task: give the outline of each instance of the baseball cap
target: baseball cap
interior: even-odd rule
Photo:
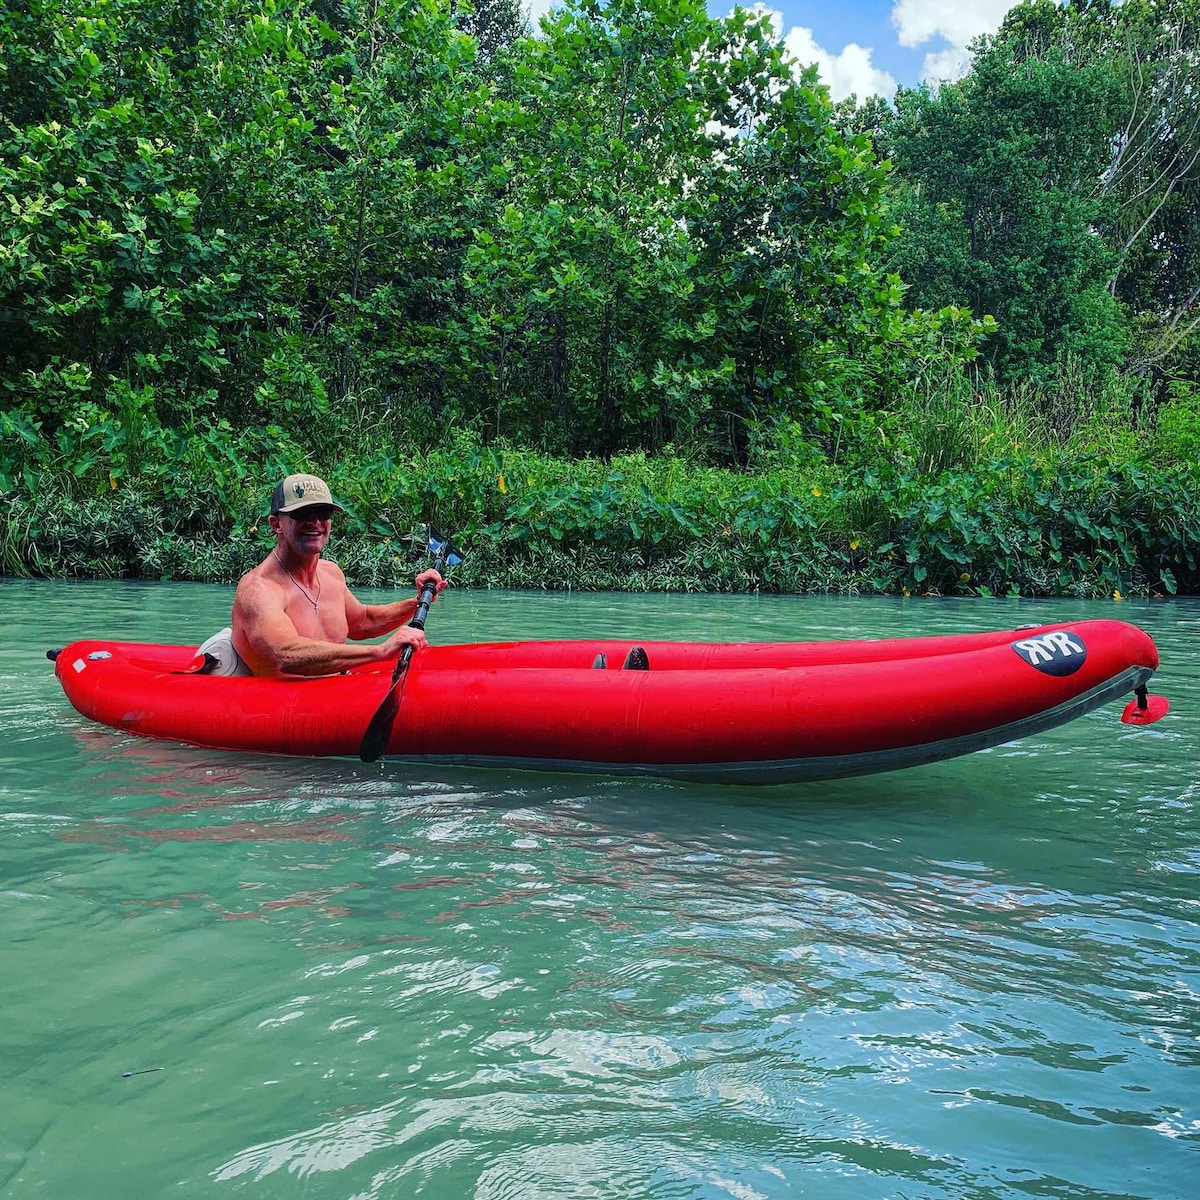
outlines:
[[[282,514],[294,512],[307,507],[320,505],[329,506],[340,511],[346,510],[333,499],[328,485],[320,478],[310,474],[293,474],[288,476],[275,486],[271,502],[271,514]]]

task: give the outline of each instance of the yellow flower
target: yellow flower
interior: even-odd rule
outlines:
[[[969,582],[972,576],[967,572],[960,573],[960,582],[965,584]]]
[[[813,496],[818,497],[822,494],[819,488],[814,487],[810,490]]]
[[[118,486],[118,481],[115,476],[110,473],[109,481],[111,490],[115,490]]]
[[[1119,601],[1123,599],[1121,592],[1120,593],[1119,589],[1113,591],[1113,597],[1114,601]]]
[[[501,494],[507,494],[507,484],[504,476],[502,474],[498,476],[498,489]]]
[[[860,544],[859,540],[855,539],[850,542],[850,548],[853,552],[858,549]]]

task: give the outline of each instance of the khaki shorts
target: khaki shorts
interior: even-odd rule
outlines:
[[[199,646],[197,654],[206,656],[206,664],[198,673],[224,676],[250,676],[254,674],[234,648],[231,639],[232,631],[229,626],[210,637]]]

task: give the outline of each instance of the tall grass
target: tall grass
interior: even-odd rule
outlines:
[[[1097,455],[1112,460],[1136,460],[1168,465],[1180,459],[1157,433],[1164,419],[1175,429],[1188,423],[1178,415],[1184,404],[1175,404],[1169,413],[1148,403],[1144,381],[1090,368],[1073,358],[1066,358],[1048,382],[1025,380],[1002,386],[987,368],[960,366],[924,371],[897,400],[883,420],[893,436],[895,455],[906,468],[921,476],[935,476],[947,470],[978,468],[993,459],[1019,456],[1045,460],[1062,456]],[[1200,403],[1195,414],[1197,434],[1200,438]]]

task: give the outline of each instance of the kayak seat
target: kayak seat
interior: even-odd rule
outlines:
[[[628,652],[622,665],[623,670],[648,670],[650,665],[645,649],[639,646],[633,646]]]

